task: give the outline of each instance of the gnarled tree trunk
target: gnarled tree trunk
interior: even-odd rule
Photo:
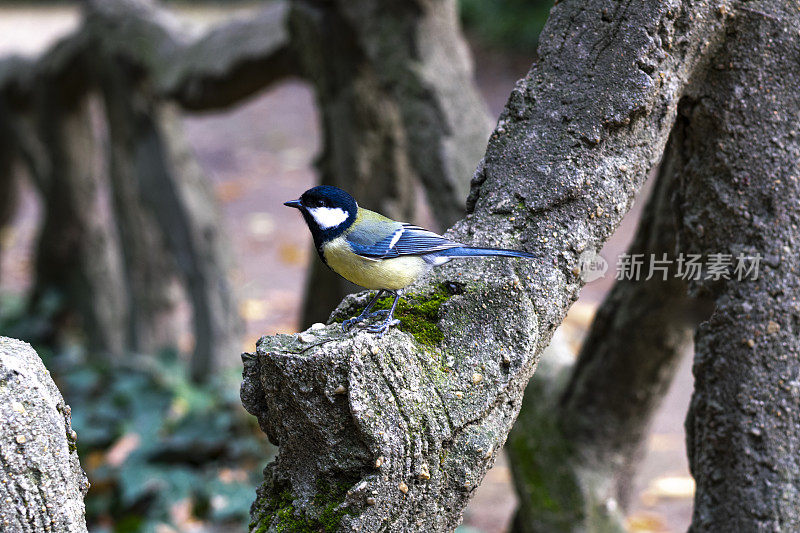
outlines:
[[[58,44],[53,53],[31,68],[22,70],[31,77],[24,91],[9,95],[15,109],[13,121],[17,144],[43,201],[44,220],[40,228],[36,246],[35,284],[30,304],[32,309],[40,308],[46,299],[59,299],[59,316],[65,321],[74,321],[85,334],[92,353],[114,358],[122,355],[125,345],[125,322],[126,312],[122,286],[121,268],[115,247],[116,238],[106,216],[96,123],[93,105],[96,101],[87,80],[87,64],[84,57],[88,50],[86,39],[78,39]]]
[[[715,2],[645,2],[637,6],[569,1],[557,3],[543,32],[539,61],[513,91],[474,178],[466,217],[447,234],[466,243],[528,249],[540,258],[535,261],[504,260],[451,262],[411,288],[407,305],[397,313],[404,324],[380,339],[361,331],[341,336],[336,324],[300,335],[262,338],[256,354],[246,356],[242,399],[280,451],[277,460],[265,470],[265,479],[252,510],[252,529],[285,527],[298,522],[339,531],[448,531],[455,528],[471,493],[495,459],[521,406],[522,392],[552,334],[582,285],[578,268],[583,252],[598,250],[625,214],[645,176],[660,158],[676,116],[677,103],[704,55],[722,40],[725,18]],[[346,299],[337,316],[354,313],[363,297]]]

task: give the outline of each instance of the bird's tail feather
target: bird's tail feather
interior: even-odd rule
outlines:
[[[430,255],[446,258],[471,257],[491,257],[495,256],[527,258],[535,258],[538,256],[525,252],[521,251],[493,248],[458,247],[438,251]]]

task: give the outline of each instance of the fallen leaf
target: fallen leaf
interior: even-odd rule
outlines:
[[[140,443],[140,436],[136,433],[126,433],[117,440],[111,447],[106,454],[105,459],[108,464],[115,467],[119,466],[126,460],[129,455],[139,447]]]
[[[586,303],[578,301],[569,310],[565,320],[578,327],[589,328],[593,322],[598,306],[593,303]]]
[[[219,472],[218,478],[223,482],[227,484],[235,482],[242,483],[246,483],[248,479],[248,473],[246,470],[240,469],[222,468]]]
[[[694,497],[695,489],[695,483],[692,477],[686,476],[669,476],[655,479],[650,484],[641,494],[641,500],[646,506],[655,505],[659,499],[690,499]]]
[[[239,313],[242,318],[248,321],[252,321],[263,320],[268,314],[270,307],[269,303],[265,300],[261,299],[246,299],[241,302],[239,309]]]
[[[681,434],[677,433],[672,434],[666,433],[654,433],[648,438],[647,447],[649,451],[682,451],[685,446],[685,440]]]
[[[649,513],[635,513],[626,518],[628,532],[645,533],[657,533],[664,532],[668,530],[666,526],[664,518],[660,515]]]
[[[86,459],[86,470],[90,471],[90,472],[95,470],[104,464],[106,459],[106,456],[104,452],[97,450],[99,451],[93,451],[89,453]]]
[[[236,200],[242,197],[246,191],[246,187],[242,182],[237,180],[238,181],[226,181],[216,184],[215,189],[216,196],[221,203],[228,203]]]

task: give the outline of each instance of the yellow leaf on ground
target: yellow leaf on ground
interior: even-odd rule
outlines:
[[[686,476],[668,476],[655,479],[650,484],[641,494],[641,500],[644,504],[649,506],[654,505],[661,499],[690,499],[694,497],[695,489],[695,484],[693,478]]]
[[[666,451],[682,451],[685,447],[685,439],[681,433],[676,432],[674,433],[657,433],[651,434],[647,442],[647,446],[648,450],[661,452]]]
[[[239,313],[242,318],[248,321],[252,321],[263,320],[268,314],[270,306],[266,300],[260,299],[245,299],[240,303]]]
[[[581,327],[587,329],[591,326],[598,308],[597,304],[578,301],[569,310],[565,321],[577,327]]]
[[[634,533],[660,533],[665,532],[669,529],[666,526],[664,518],[660,515],[652,513],[640,513],[631,514],[626,520],[628,531]]]

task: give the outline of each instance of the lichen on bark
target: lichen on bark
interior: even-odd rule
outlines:
[[[90,486],[80,465],[75,446],[77,437],[71,426],[70,407],[66,405],[58,389],[36,353],[27,343],[6,337],[0,337],[0,418],[3,422],[0,426],[0,530],[18,533],[39,533],[45,531],[72,533],[86,532],[83,498]]]

